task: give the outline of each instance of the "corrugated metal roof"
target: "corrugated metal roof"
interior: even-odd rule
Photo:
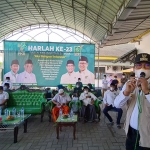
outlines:
[[[99,43],[103,38],[106,34],[112,32],[113,22],[114,24],[114,19],[117,15],[117,19],[121,14],[121,13],[130,0],[0,0],[0,39],[5,39],[9,33],[13,33],[19,29],[23,30],[27,27],[35,25],[39,25],[42,26],[42,24],[52,24],[64,26],[78,31],[91,38],[92,41]]]
[[[102,47],[105,46],[118,44],[127,43],[131,41],[134,38],[143,33],[149,29],[150,29],[150,0],[132,0],[127,6],[124,10],[116,23],[113,28],[114,31],[111,36],[107,36],[107,38],[105,38],[105,42],[103,42]]]
[[[99,52],[99,56],[114,56],[119,57],[125,54],[134,49],[135,49],[135,44],[131,43],[132,44],[123,44],[110,46],[106,46],[102,48],[100,48]],[[96,50],[96,57],[98,54],[98,47]]]
[[[92,43],[93,42],[101,45],[101,47],[120,44],[127,43],[137,36],[149,29],[150,21],[150,0],[0,0],[0,39],[7,39],[7,37],[10,33],[14,33],[19,30],[23,30],[27,28],[38,24],[40,28],[44,25],[53,25],[64,26],[75,30],[90,38]]]

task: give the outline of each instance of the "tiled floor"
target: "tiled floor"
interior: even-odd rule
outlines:
[[[115,125],[112,127],[107,125],[104,122],[103,113],[101,116],[101,121],[98,123],[89,123],[83,124],[80,122],[77,123],[76,140],[73,140],[73,136],[72,127],[64,127],[62,128],[62,132],[60,134],[60,138],[58,141],[56,138],[56,130],[53,123],[52,122],[48,122],[48,118],[46,114],[45,115],[44,120],[41,124],[40,120],[40,116],[39,115],[33,116],[29,119],[28,124],[28,131],[27,133],[23,133],[23,126],[20,127],[18,137],[18,143],[13,144],[13,132],[8,130],[9,131],[0,131],[0,150],[125,150],[124,144],[125,142],[125,134],[123,129],[117,129]],[[113,113],[112,114],[115,121],[116,115],[117,114]],[[124,114],[122,120],[123,123],[124,118]]]

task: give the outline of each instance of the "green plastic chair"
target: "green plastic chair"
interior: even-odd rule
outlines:
[[[46,105],[47,108],[48,106],[48,111],[49,121],[50,123],[52,119],[51,114],[52,116],[52,110],[55,106],[55,105],[52,101],[48,101]],[[67,105],[69,106],[69,104]],[[70,108],[71,107],[69,107],[69,108]]]
[[[77,105],[79,108],[79,110],[82,106],[80,101],[79,99],[76,103]],[[72,108],[72,104],[74,104],[76,102],[72,101],[69,103],[69,108]]]
[[[80,100],[79,100],[77,101],[76,102],[76,103],[73,101],[72,100],[69,104],[69,108],[71,109],[73,104],[77,104],[76,105],[78,108],[78,112],[76,113],[79,113],[79,109],[80,110],[82,106]]]
[[[100,122],[101,111],[101,109],[99,105],[100,104],[102,104],[102,101],[97,99],[97,100],[94,101],[94,106],[95,104],[96,113],[98,114],[98,118]],[[83,105],[83,101],[80,101],[81,105],[80,103],[81,108]]]
[[[72,84],[68,84],[67,87],[68,90],[73,90],[73,88]]]

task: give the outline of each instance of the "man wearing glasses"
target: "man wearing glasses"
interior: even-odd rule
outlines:
[[[78,67],[79,67],[79,71],[77,73],[78,78],[81,78],[82,83],[85,84],[92,83],[90,84],[95,84],[95,79],[94,74],[87,69],[88,67],[88,61],[87,57],[83,56],[81,56],[79,60]]]
[[[134,69],[135,71],[135,75],[136,79],[132,78],[128,81],[127,81],[119,95],[115,98],[114,104],[116,108],[120,108],[127,104],[127,113],[125,125],[125,131],[127,136],[126,143],[126,150],[150,150],[150,99],[150,91],[149,87],[150,71],[150,55],[146,53],[141,53],[136,56],[135,61]]]

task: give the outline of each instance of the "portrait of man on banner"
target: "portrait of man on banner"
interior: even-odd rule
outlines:
[[[16,80],[18,76],[19,66],[19,61],[17,60],[12,60],[10,67],[11,70],[4,75],[4,80],[5,82],[7,76],[8,78],[9,76],[11,83],[16,83]]]
[[[24,72],[20,73],[17,78],[17,83],[37,83],[35,74],[33,72],[32,74],[33,66],[32,60],[28,59],[29,60],[26,60],[24,67],[25,71],[24,69]]]
[[[84,56],[81,56],[79,59],[78,65],[79,69],[79,71],[77,73],[77,77],[80,78],[81,78],[82,83],[85,84],[92,83],[90,84],[95,84],[95,79],[94,74],[90,71],[88,69],[88,58]]]
[[[74,61],[72,60],[68,60],[66,65],[67,73],[63,74],[61,77],[60,83],[63,84],[75,84],[77,79],[76,77],[76,73],[74,72],[75,66]]]

